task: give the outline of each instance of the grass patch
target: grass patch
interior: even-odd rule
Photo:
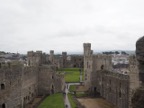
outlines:
[[[65,82],[80,82],[79,76],[80,78],[80,72],[78,71],[65,71]]]
[[[85,97],[89,96],[84,92],[76,92],[76,97],[78,98]]]
[[[80,82],[80,69],[78,68],[66,68],[62,69],[59,69],[58,72],[61,73],[65,73],[65,82],[75,82],[73,83],[78,82]],[[82,73],[83,74],[83,70]],[[84,75],[82,75],[82,76],[83,76]]]
[[[72,108],[76,108],[76,103],[74,102],[73,95],[69,93],[68,96],[70,103]]]
[[[76,91],[76,85],[70,85],[69,91],[71,92]]]
[[[39,106],[38,108],[64,108],[64,102],[63,95],[61,93],[57,93],[52,95],[51,95],[46,98]]]

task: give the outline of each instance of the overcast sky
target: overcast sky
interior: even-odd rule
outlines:
[[[0,51],[25,53],[30,50],[42,50],[47,53],[51,50],[55,50],[55,53],[64,51],[71,52],[83,52],[83,42],[89,42],[92,44],[92,48],[95,52],[103,50],[135,50],[135,43],[137,39],[144,35],[144,0],[0,0]]]

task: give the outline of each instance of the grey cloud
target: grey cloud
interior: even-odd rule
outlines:
[[[103,49],[106,47],[110,49],[117,47],[118,48],[122,48],[132,45],[127,49],[134,49],[135,40],[143,34],[144,22],[143,23],[144,16],[141,10],[143,10],[142,4],[143,2],[142,0],[136,1],[124,0],[118,1],[109,0],[109,1],[104,0],[100,1],[90,0],[74,0],[70,1],[66,0],[1,0],[0,3],[0,44],[3,50],[11,50],[15,51],[18,49],[24,51],[31,49],[39,48],[40,49],[44,49],[48,47],[53,48],[61,45],[61,48],[67,48],[66,45],[73,46],[71,50],[77,49],[71,44],[83,43],[81,42],[88,41],[93,42],[93,46],[97,49]],[[70,40],[78,40],[73,42]],[[111,44],[113,45],[109,45],[111,40]],[[26,48],[21,48],[24,46]],[[130,5],[126,5],[130,3]],[[134,9],[133,7],[137,7]],[[123,8],[120,7],[123,6]]]

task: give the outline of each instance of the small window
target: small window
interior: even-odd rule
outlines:
[[[111,80],[109,80],[110,86],[111,84]]]
[[[109,92],[111,92],[111,86],[109,89]]]
[[[52,79],[54,79],[54,76],[52,74]]]
[[[88,69],[88,64],[89,64],[87,61],[87,67]]]
[[[31,64],[30,63],[30,59],[28,62],[29,67]]]
[[[101,65],[101,70],[105,69],[104,68],[104,65]]]
[[[34,97],[34,94],[32,92],[31,97]]]
[[[119,93],[119,98],[121,98],[121,90]]]
[[[119,86],[121,90],[121,82],[119,85]]]
[[[26,99],[24,96],[23,100],[25,101]]]
[[[1,84],[1,90],[4,90],[5,89],[5,85],[3,84]]]
[[[30,97],[28,95],[27,99],[30,100]]]

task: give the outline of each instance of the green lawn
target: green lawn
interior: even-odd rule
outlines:
[[[76,97],[78,98],[85,97],[89,96],[84,92],[76,92]]]
[[[65,72],[65,82],[80,82],[80,78],[79,80],[80,76],[80,73],[79,68],[63,68],[65,69],[60,69],[57,71],[61,72]],[[83,72],[83,71],[82,70],[82,72]]]
[[[63,95],[61,93],[57,93],[52,95],[51,95],[46,98],[39,106],[38,108],[64,108],[64,102]]]
[[[69,91],[71,92],[76,91],[76,85],[70,85]]]
[[[76,108],[76,103],[74,102],[73,95],[69,93],[68,96],[70,103],[72,108]]]

